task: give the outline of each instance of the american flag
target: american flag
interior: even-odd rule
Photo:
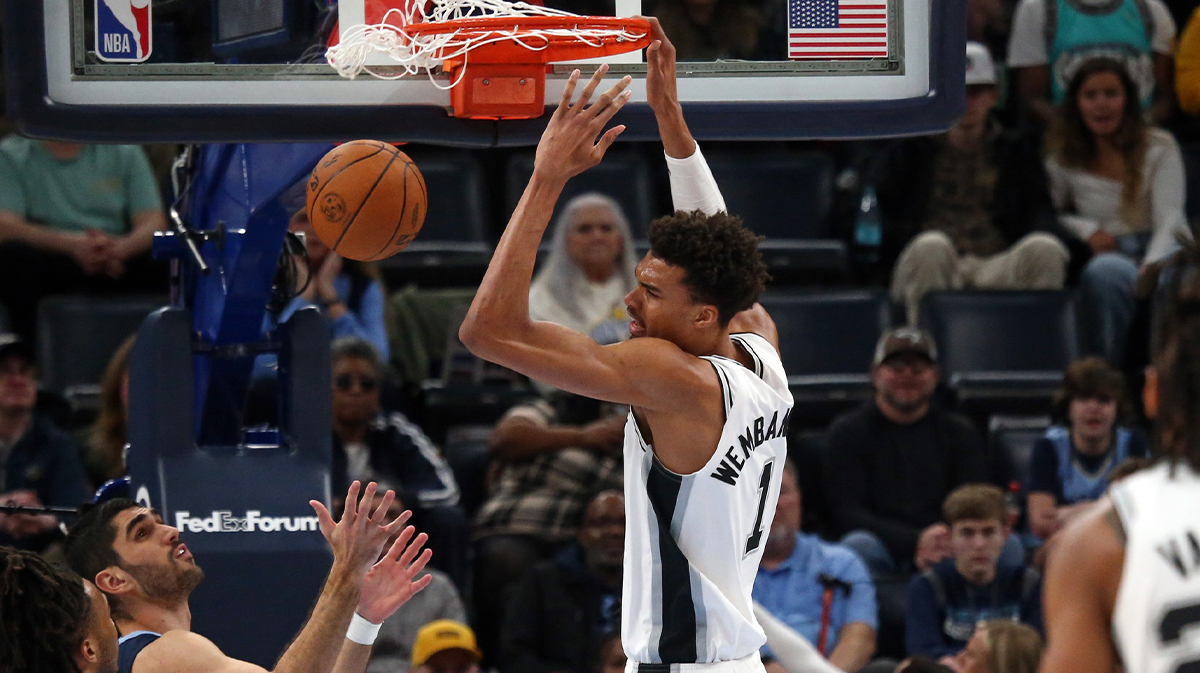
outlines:
[[[788,0],[789,28],[789,58],[794,60],[805,59],[850,59],[887,58],[888,51],[887,0]]]

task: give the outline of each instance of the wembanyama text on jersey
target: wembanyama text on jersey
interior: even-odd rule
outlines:
[[[752,586],[775,511],[786,455],[786,437],[793,401],[778,353],[766,339],[754,334],[736,334],[730,338],[754,359],[753,371],[732,359],[707,355],[720,381],[726,417],[718,447],[704,468],[690,475],[677,475],[661,465],[641,435],[631,410],[625,429],[624,459],[627,518],[624,563],[622,641],[629,660],[642,664],[703,663],[737,660],[756,652],[766,639],[752,612]]]

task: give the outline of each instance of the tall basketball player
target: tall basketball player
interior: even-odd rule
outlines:
[[[622,640],[631,671],[669,671],[674,664],[699,665],[714,671],[763,671],[757,652],[766,639],[752,612],[751,589],[778,497],[792,400],[778,353],[775,325],[756,302],[766,276],[754,235],[727,213],[712,176],[686,126],[676,94],[674,50],[655,21],[655,40],[647,51],[647,95],[656,117],[671,171],[676,214],[654,221],[649,234],[651,250],[636,268],[637,287],[624,298],[632,321],[630,341],[603,347],[581,333],[529,318],[528,297],[537,249],[565,181],[599,162],[624,127],[603,128],[628,99],[628,77],[588,105],[606,69],[602,66],[575,101],[576,70],[537,147],[534,172],[502,238],[459,335],[475,354],[572,393],[631,406],[624,446],[627,528],[624,564]]]
[[[1157,465],[1118,482],[1090,516],[1063,532],[1064,538],[1049,560],[1044,590],[1044,601],[1048,647],[1040,669],[1048,673],[1110,672],[1118,662],[1130,673],[1194,673],[1200,670],[1200,255],[1189,249],[1172,273],[1166,274],[1168,299],[1160,330],[1162,345],[1154,360],[1160,377],[1157,440],[1163,458]]]

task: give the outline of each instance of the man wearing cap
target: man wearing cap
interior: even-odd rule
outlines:
[[[969,288],[988,289],[1062,289],[1066,274],[1069,250],[1052,232],[1057,228],[1045,174],[1036,140],[1027,133],[1003,130],[990,116],[999,99],[992,57],[981,43],[967,43],[966,112],[958,124],[943,135],[897,140],[883,154],[875,170],[877,194],[884,221],[883,260],[893,265],[891,293],[894,300],[905,304],[909,324],[916,324],[920,300],[928,291]]]
[[[482,654],[477,645],[474,632],[466,625],[452,620],[444,619],[431,622],[422,627],[418,633],[413,650],[412,669],[413,673],[479,673],[479,664]]]
[[[37,396],[37,385],[32,349],[14,334],[0,334],[0,504],[33,507],[48,505],[74,507],[86,500],[85,479],[76,444],[68,435],[34,413]],[[56,518],[46,515],[12,514],[0,512],[0,544],[40,551],[49,541],[46,536],[57,528]]]
[[[876,578],[887,578],[927,569],[949,555],[949,530],[941,520],[941,504],[949,493],[962,484],[985,481],[986,472],[983,439],[967,417],[941,409],[931,402],[938,379],[937,352],[931,337],[922,330],[906,327],[886,332],[877,345],[871,376],[876,393],[873,400],[835,420],[829,431],[825,479],[829,507],[838,536],[860,556]]]

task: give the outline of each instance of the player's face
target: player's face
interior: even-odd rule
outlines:
[[[333,370],[333,415],[335,420],[344,423],[361,423],[374,417],[380,408],[380,378],[371,362],[358,357],[346,357],[335,362]]]
[[[956,521],[951,527],[951,545],[958,569],[967,577],[989,576],[994,570],[1007,537],[1008,533],[1000,521],[984,519]]]
[[[1113,72],[1098,72],[1087,77],[1080,87],[1077,101],[1083,121],[1089,130],[1096,136],[1106,136],[1116,133],[1119,129],[1123,120],[1126,96],[1120,77]]]
[[[670,264],[648,253],[637,266],[635,274],[638,284],[625,298],[627,311],[632,321],[629,328],[631,338],[652,337],[665,339],[679,345],[687,342],[688,332],[699,316],[699,310],[703,305],[694,302],[684,282],[685,273],[682,268]]]
[[[95,666],[81,666],[81,670],[99,673],[115,673],[118,669],[118,633],[112,618],[107,600],[91,581],[84,579],[85,590],[91,602],[89,631],[86,637],[90,640],[96,656]]]
[[[114,550],[121,560],[120,568],[133,578],[147,597],[169,600],[183,599],[198,585],[203,576],[190,551],[179,539],[179,531],[174,527],[166,525],[158,514],[149,508],[131,507],[118,514],[111,523],[115,528]]]
[[[600,205],[595,205],[579,209],[576,213],[566,237],[566,249],[569,256],[592,279],[605,279],[613,273],[622,250],[622,240],[614,214],[610,208]]]
[[[936,366],[925,357],[915,353],[902,353],[889,358],[876,368],[873,374],[873,382],[880,397],[889,405],[905,412],[913,411],[928,403],[932,397],[937,384],[938,375]]]
[[[34,408],[36,400],[36,384],[33,365],[22,356],[10,355],[0,360],[0,410],[15,410],[28,411]]]
[[[1072,398],[1069,405],[1068,413],[1074,433],[1082,438],[1094,440],[1100,440],[1110,437],[1116,421],[1117,409],[1117,400],[1107,396],[1098,396],[1094,397],[1080,397]]]

